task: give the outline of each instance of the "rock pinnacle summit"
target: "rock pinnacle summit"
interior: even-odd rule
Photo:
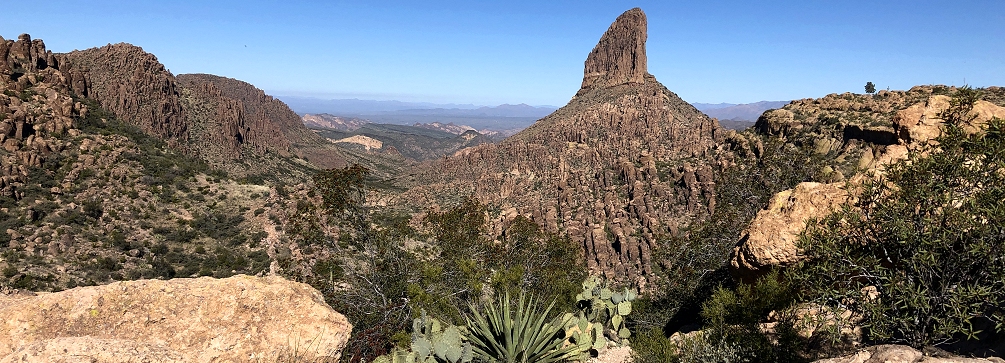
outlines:
[[[447,206],[461,191],[500,211],[499,216],[490,221],[492,233],[501,236],[517,216],[523,216],[538,224],[546,231],[567,236],[573,245],[580,246],[586,266],[594,273],[627,282],[653,277],[654,253],[662,236],[673,235],[697,216],[711,214],[715,207],[714,156],[711,152],[724,137],[720,126],[665,87],[647,72],[645,45],[647,38],[647,19],[642,10],[637,8],[623,13],[612,23],[586,58],[582,87],[568,104],[524,130],[499,143],[469,148],[427,167],[410,181],[414,187],[400,196],[402,201],[425,200]]]
[[[647,70],[647,61],[645,44],[647,39],[647,21],[645,13],[639,8],[634,8],[625,12],[617,18],[603,35],[585,62],[584,77],[581,92],[591,89],[611,87],[629,83],[643,83]]]

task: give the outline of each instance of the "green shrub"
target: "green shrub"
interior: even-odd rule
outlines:
[[[678,351],[674,343],[666,336],[661,328],[652,328],[641,332],[637,332],[631,343],[633,363],[664,363],[677,361],[676,356]]]
[[[655,292],[636,314],[637,322],[646,330],[657,327],[671,332],[685,326],[699,323],[698,316],[701,304],[720,286],[732,287],[733,281],[726,268],[730,253],[740,236],[742,229],[776,193],[792,188],[801,182],[818,180],[821,169],[833,155],[818,155],[813,152],[812,145],[795,145],[775,137],[768,138],[747,134],[753,140],[760,138],[764,146],[759,155],[738,159],[737,165],[716,174],[716,206],[713,214],[700,217],[677,234],[663,239],[653,258],[658,264]]]
[[[701,317],[705,322],[702,341],[713,345],[708,351],[717,351],[724,347],[744,347],[741,355],[746,361],[757,362],[798,362],[807,361],[810,353],[806,351],[807,342],[796,334],[796,317],[792,315],[790,310],[797,301],[794,287],[776,271],[772,271],[752,284],[741,284],[734,290],[721,287],[717,288],[710,298],[702,304]],[[769,337],[762,329],[762,324],[773,311],[778,321]]]
[[[354,327],[352,335],[342,353],[342,360],[350,362],[368,362],[388,353],[395,347],[395,337],[408,330],[413,316],[407,288],[418,272],[415,256],[403,249],[402,244],[374,226],[371,222],[365,204],[364,181],[368,172],[365,168],[355,166],[324,171],[314,177],[315,187],[323,199],[322,209],[331,215],[330,221],[339,226],[344,244],[329,240],[321,230],[321,221],[315,218],[312,203],[298,203],[298,210],[291,222],[291,231],[301,242],[306,241],[307,245],[328,248],[335,257],[313,266],[314,274],[308,277],[308,282],[323,293],[327,302],[347,317]],[[280,184],[277,188],[279,195],[290,195]],[[352,287],[343,289],[342,282]]]
[[[810,226],[801,244],[807,258],[794,274],[806,299],[833,309],[848,309],[861,318],[867,339],[877,343],[903,343],[919,348],[931,345],[945,346],[957,341],[975,339],[999,332],[1005,327],[1005,176],[1005,122],[994,119],[983,133],[969,134],[962,128],[972,120],[967,116],[979,96],[976,91],[964,88],[958,91],[942,117],[947,123],[937,143],[911,153],[907,161],[891,166],[882,178],[865,183],[857,202]],[[875,289],[879,298],[872,298],[868,289]]]
[[[638,363],[698,363],[735,363],[756,361],[751,358],[748,347],[720,336],[716,336],[700,331],[682,335],[676,340],[672,340],[664,335],[660,329],[651,329],[650,331],[640,334],[633,342],[633,362]]]
[[[519,216],[509,224],[500,243],[492,242],[492,252],[485,266],[495,271],[491,279],[493,290],[497,292],[512,290],[543,291],[556,298],[556,305],[563,311],[576,303],[574,296],[582,290],[579,282],[587,279],[587,271],[581,258],[579,247],[574,245],[568,237],[543,231],[540,226],[524,216]]]

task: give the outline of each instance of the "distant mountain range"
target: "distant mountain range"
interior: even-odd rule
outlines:
[[[698,109],[709,116],[719,119],[721,126],[732,129],[742,129],[751,126],[764,111],[780,108],[791,101],[761,101],[759,102],[743,104],[720,103],[716,104],[698,103],[692,104]]]
[[[351,99],[326,99],[292,96],[277,96],[299,114],[328,114],[347,119],[364,119],[374,123],[404,125],[429,124],[451,124],[470,127],[482,132],[495,131],[507,136],[531,125],[536,121],[554,112],[558,108],[553,106],[532,106],[525,104],[505,104],[493,107],[468,104],[445,104],[410,102],[392,100],[386,101]],[[707,115],[718,119],[723,127],[731,129],[742,129],[750,127],[765,110],[781,108],[790,101],[761,101],[747,104],[721,103],[693,103],[695,107]]]
[[[326,114],[348,119],[356,118],[368,120],[373,123],[404,125],[427,124],[449,124],[469,126],[489,135],[492,131],[506,135],[510,135],[531,125],[536,121],[554,112],[558,108],[551,106],[532,106],[524,104],[505,104],[493,107],[464,104],[444,104],[348,99],[324,99],[290,96],[277,96],[300,115],[313,114]]]
[[[443,104],[399,101],[395,100],[386,100],[382,101],[374,100],[346,99],[325,99],[309,97],[279,95],[275,97],[283,101],[292,109],[299,114],[312,113],[347,114],[366,114],[413,109],[433,109],[437,108],[458,109],[475,109],[481,107],[473,104]]]
[[[425,115],[442,115],[480,117],[532,117],[541,118],[556,110],[555,106],[532,106],[525,104],[504,104],[492,107],[467,104],[443,104],[399,101],[395,100],[380,101],[376,100],[344,99],[326,99],[292,96],[275,96],[287,104],[296,112],[302,114],[313,113],[326,113],[336,115],[408,114]]]

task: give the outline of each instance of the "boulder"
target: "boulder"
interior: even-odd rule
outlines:
[[[784,266],[798,261],[799,256],[797,244],[800,233],[805,229],[807,221],[814,218],[819,219],[825,217],[847,200],[849,196],[842,183],[823,184],[812,182],[799,183],[795,188],[781,192],[775,195],[764,210],[759,211],[742,235],[740,242],[733,250],[730,261],[732,274],[743,282],[751,282],[768,271],[772,266]]]
[[[0,362],[223,362],[266,361],[295,352],[308,361],[328,358],[337,359],[348,338],[352,328],[345,317],[327,306],[318,291],[303,283],[292,282],[279,277],[256,277],[239,275],[225,279],[207,278],[117,282],[108,285],[76,288],[56,293],[42,293],[32,296],[0,295],[0,338]]]
[[[760,132],[769,135],[780,135],[802,126],[796,121],[794,113],[786,109],[776,109],[764,112],[758,119],[753,127]]]
[[[835,358],[819,360],[814,363],[987,363],[992,362],[996,363],[1005,362],[1005,360],[993,357],[988,359],[978,358],[950,357],[940,357],[926,356],[921,352],[908,346],[898,345],[878,345],[863,349],[851,355]]]

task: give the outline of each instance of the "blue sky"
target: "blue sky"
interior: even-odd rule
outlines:
[[[624,10],[637,6],[647,12],[649,27],[649,72],[688,102],[736,103],[824,96],[829,93],[861,92],[867,80],[881,88],[905,89],[918,84],[1005,85],[1005,1],[899,1],[554,1],[543,4],[539,1],[236,1],[52,0],[7,5],[0,14],[0,36],[9,39],[26,32],[45,41],[50,50],[61,52],[121,42],[136,44],[155,55],[174,73],[209,73],[245,80],[273,94],[344,98],[485,104],[518,103],[562,106],[576,91],[581,83],[583,61],[612,21]]]

